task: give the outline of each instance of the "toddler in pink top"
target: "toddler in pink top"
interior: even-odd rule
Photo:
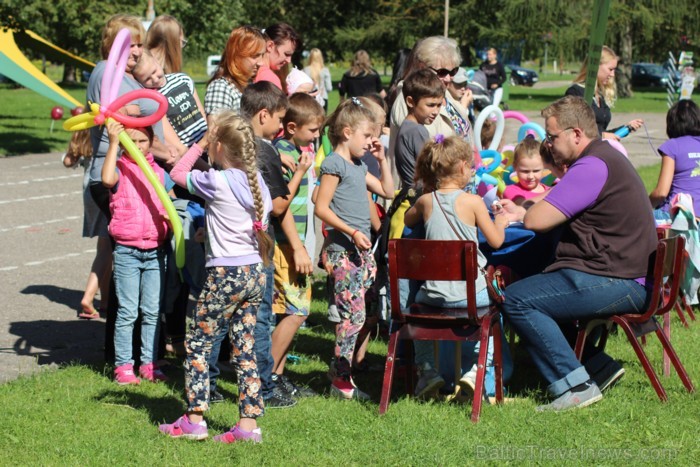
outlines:
[[[515,147],[514,154],[513,167],[518,178],[518,183],[507,187],[503,193],[502,198],[511,200],[516,204],[520,205],[525,201],[544,193],[550,188],[540,183],[543,177],[544,165],[540,152],[540,143],[533,138],[527,137]]]

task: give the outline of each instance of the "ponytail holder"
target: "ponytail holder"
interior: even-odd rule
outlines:
[[[361,107],[363,106],[361,101],[356,97],[352,97],[351,100],[353,104]]]
[[[445,138],[446,137],[442,134],[436,134],[434,138],[435,143],[437,144],[441,144],[444,142]]]
[[[254,221],[253,224],[253,228],[255,232],[264,231],[268,230],[267,229],[267,225],[263,224],[262,221]]]

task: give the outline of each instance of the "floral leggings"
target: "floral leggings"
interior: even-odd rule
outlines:
[[[207,268],[208,276],[203,289],[200,294],[194,315],[188,315],[187,324],[185,372],[186,394],[189,411],[202,412],[208,410],[209,392],[209,370],[207,362],[217,335],[225,328],[224,323],[229,322],[230,336],[232,347],[231,362],[235,364],[238,381],[239,403],[239,410],[241,418],[256,418],[263,415],[264,409],[256,360],[253,350],[257,308],[261,302],[266,280],[261,264]]]
[[[365,303],[365,294],[374,281],[376,273],[376,262],[370,250],[363,251],[327,251],[328,262],[332,267],[332,274],[334,281],[334,290],[335,302],[340,318],[340,323],[337,328],[335,352],[337,373],[340,377],[349,378],[351,374],[351,364],[357,338],[366,318]]]

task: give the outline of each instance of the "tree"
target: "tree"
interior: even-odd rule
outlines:
[[[232,30],[239,26],[250,22],[249,16],[243,7],[241,0],[157,0],[155,4],[156,10],[156,15],[168,14],[178,19],[182,25],[189,43],[184,51],[187,57],[200,57],[205,55],[222,53],[225,45]],[[261,0],[253,3],[257,6],[265,2]]]
[[[3,0],[0,9],[0,20],[3,26],[19,30],[30,29],[58,46],[86,59],[94,61],[101,59],[100,54],[101,33],[107,19],[117,12],[141,15],[144,6],[140,0],[120,0],[116,2],[108,2],[93,0],[84,0],[80,2],[69,0],[56,0],[49,2],[38,0]],[[63,81],[75,81],[75,70],[70,66],[65,66]]]

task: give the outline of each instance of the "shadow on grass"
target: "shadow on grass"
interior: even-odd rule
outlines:
[[[55,146],[50,144],[52,142],[57,144],[66,142],[66,138],[46,137],[38,138],[31,131],[23,132],[12,131],[0,133],[0,154],[4,154],[10,156],[21,154],[36,153],[45,153],[52,152]],[[56,132],[62,131],[60,122],[57,126]]]

